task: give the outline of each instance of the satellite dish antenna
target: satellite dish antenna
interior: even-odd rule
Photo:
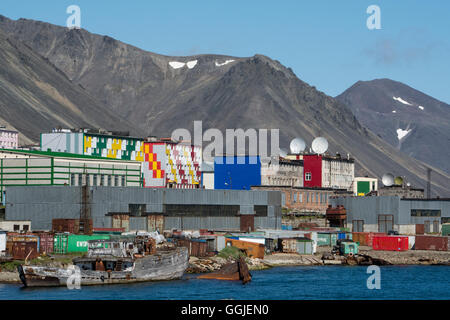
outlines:
[[[322,154],[326,152],[328,148],[328,141],[323,137],[318,137],[314,139],[312,143],[312,149],[315,153],[320,154]]]
[[[403,178],[401,176],[397,176],[396,178],[395,176],[394,183],[396,185],[403,185]]]
[[[391,173],[387,173],[385,174],[384,174],[382,178],[382,182],[384,186],[392,186],[394,183],[394,177]]]
[[[298,154],[302,152],[303,152],[306,147],[306,145],[305,141],[301,138],[297,137],[298,138],[293,139],[290,144],[290,150],[292,154]]]
[[[283,158],[286,158],[287,156],[287,152],[284,148],[280,148],[279,151],[279,156]]]

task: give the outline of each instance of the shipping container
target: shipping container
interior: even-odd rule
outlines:
[[[336,233],[328,233],[318,232],[318,237],[317,241],[318,246],[332,246],[336,245],[336,241],[338,240],[338,234]]]
[[[163,233],[164,229],[164,217],[161,213],[160,215],[153,214],[147,216],[147,221],[148,225],[147,230],[150,232],[158,231],[159,233]]]
[[[450,234],[450,223],[444,223],[446,224],[442,224],[442,236],[449,236]]]
[[[354,242],[341,242],[340,247],[340,253],[346,255],[351,254],[355,255],[358,254],[359,248],[359,247],[358,243]]]
[[[216,249],[219,253],[222,249],[224,249],[226,245],[225,240],[225,236],[217,236],[216,245]]]
[[[297,248],[296,249],[297,253],[303,255],[310,255],[314,254],[313,247],[313,241],[309,239],[305,238],[297,238],[296,241]]]
[[[238,240],[251,242],[255,243],[259,243],[264,245],[265,243],[265,239],[264,237],[252,236],[240,236],[239,235]]]
[[[377,235],[383,236],[381,235],[386,235],[386,233],[376,232],[353,232],[352,235],[351,239],[355,242],[358,242],[360,246],[368,246],[372,247],[373,243],[373,237]]]
[[[65,254],[67,253],[68,245],[68,238],[69,234],[67,233],[59,233],[54,235],[54,248],[53,252],[57,254]]]
[[[29,260],[37,258],[39,256],[38,247],[38,243],[35,241],[15,241],[12,245],[12,249],[11,256],[16,260],[25,260],[25,259]]]
[[[39,237],[39,252],[42,254],[47,253],[45,254],[52,253],[53,253],[54,243],[54,235],[53,233],[45,232],[32,232],[35,234]]]
[[[237,240],[228,238],[226,238],[226,246],[233,246],[238,248],[245,252],[248,257],[252,257],[262,259],[264,258],[265,247],[264,245],[250,242]]]
[[[297,239],[295,238],[279,238],[278,241],[278,246],[284,254],[285,253],[297,253]]]
[[[87,252],[88,250],[88,241],[93,240],[109,240],[111,236],[107,235],[72,235],[72,234],[68,236],[68,242],[67,251],[68,253]]]
[[[448,237],[432,236],[421,235],[417,235],[415,239],[415,250],[423,250],[444,251],[448,251],[448,243],[449,239]]]
[[[373,250],[394,251],[407,251],[409,246],[409,240],[407,236],[398,236],[376,235],[374,236],[373,237]]]

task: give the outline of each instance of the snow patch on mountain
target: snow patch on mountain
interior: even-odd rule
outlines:
[[[187,67],[190,69],[194,68],[197,64],[198,62],[198,60],[192,60],[194,61],[190,61],[186,63]]]
[[[402,140],[406,135],[408,135],[411,130],[412,129],[406,130],[404,130],[399,128],[398,130],[397,128],[397,134],[398,140]]]
[[[398,111],[394,110],[393,109],[392,113],[396,113]]]
[[[236,60],[226,60],[226,61],[222,63],[218,63],[216,60],[215,65],[218,67],[223,66],[235,61]]]
[[[424,107],[423,106],[419,106],[420,111],[421,110],[424,110]]]
[[[404,100],[400,97],[393,97],[393,99],[402,103],[406,105],[412,105],[412,104]]]
[[[181,62],[171,61],[173,62],[169,62],[169,65],[174,69],[178,69],[183,67],[187,64]]]

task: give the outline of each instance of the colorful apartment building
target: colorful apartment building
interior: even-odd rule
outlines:
[[[41,134],[41,151],[65,152],[111,159],[142,162],[142,178],[144,187],[175,188],[190,189],[199,188],[201,184],[201,165],[202,159],[201,148],[183,143],[175,143],[169,140],[146,139],[116,135],[95,133],[84,131],[59,130],[54,132]]]

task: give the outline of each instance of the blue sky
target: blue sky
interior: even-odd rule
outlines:
[[[293,69],[299,78],[332,96],[339,94],[358,80],[369,80],[377,78],[389,78],[403,82],[440,100],[450,104],[450,1],[396,0],[359,0],[275,1],[229,0],[225,1],[207,0],[175,1],[132,1],[77,0],[39,1],[0,0],[0,13],[12,19],[25,18],[39,20],[59,25],[65,25],[67,17],[66,8],[73,4],[81,7],[81,27],[91,32],[109,36],[152,52],[169,55],[186,55],[213,53],[243,57],[264,54]],[[368,5],[378,5],[381,10],[381,30],[367,30],[366,21],[369,16],[366,12]]]

